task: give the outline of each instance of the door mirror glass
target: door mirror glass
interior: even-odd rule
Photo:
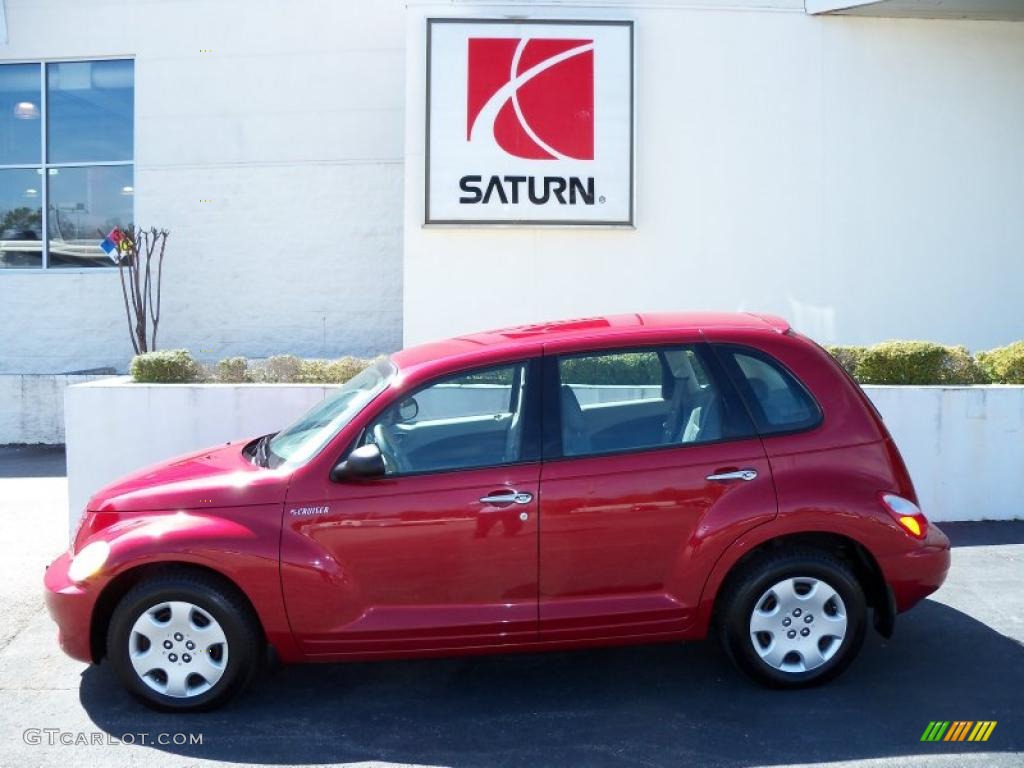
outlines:
[[[343,481],[351,479],[362,479],[383,476],[386,470],[384,459],[378,447],[374,444],[366,444],[353,450],[346,459],[339,462],[331,472],[331,479],[335,481]]]
[[[414,420],[419,413],[419,404],[415,398],[410,397],[399,404],[398,409],[399,420],[402,422],[408,422]]]

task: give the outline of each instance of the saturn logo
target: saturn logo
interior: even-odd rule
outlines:
[[[585,39],[517,38],[469,38],[468,44],[467,141],[473,143],[492,141],[508,154],[518,158],[542,160],[559,159],[594,160],[594,41]]]

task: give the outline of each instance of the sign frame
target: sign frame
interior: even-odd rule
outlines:
[[[635,214],[636,134],[635,125],[636,91],[635,76],[636,72],[635,25],[632,19],[578,19],[539,18],[519,19],[486,17],[482,18],[460,17],[426,17],[426,82],[424,128],[424,182],[423,227],[514,227],[628,229],[635,229]],[[566,219],[558,220],[536,219],[482,219],[432,218],[430,210],[431,122],[433,28],[434,24],[476,24],[515,25],[612,26],[625,27],[628,31],[629,57],[629,149],[628,214],[625,219]]]

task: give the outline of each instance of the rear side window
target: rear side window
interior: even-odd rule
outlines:
[[[718,349],[728,370],[736,379],[737,385],[747,402],[760,434],[773,434],[803,430],[816,426],[821,418],[820,409],[803,385],[779,363],[764,353],[748,348],[721,344]]]
[[[715,381],[698,348],[693,345],[590,353],[559,357],[557,361],[558,389],[562,454],[567,457],[593,455],[711,442],[753,435],[753,430],[742,408]]]

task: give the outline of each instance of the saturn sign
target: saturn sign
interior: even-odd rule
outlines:
[[[633,141],[632,22],[521,21],[430,19],[428,25],[426,188],[425,220],[427,224],[484,224],[631,225],[633,217]]]

